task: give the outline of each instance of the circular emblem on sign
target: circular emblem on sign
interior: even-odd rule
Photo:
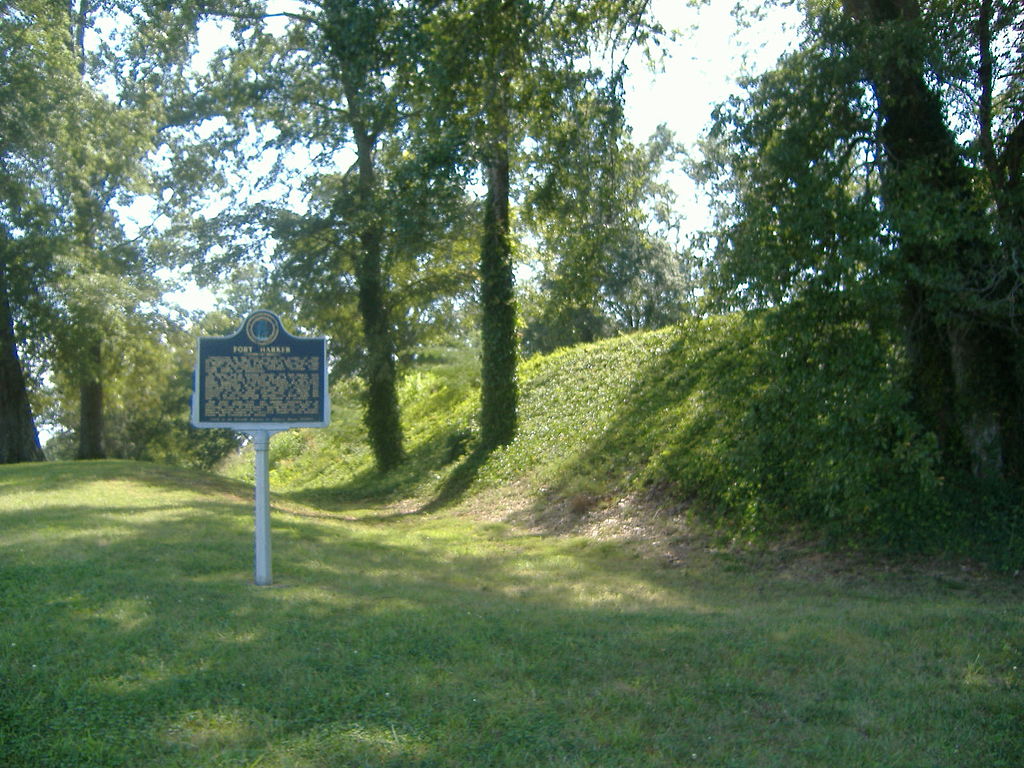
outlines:
[[[259,311],[250,316],[246,323],[246,333],[249,339],[255,343],[261,345],[266,345],[272,343],[276,338],[278,334],[278,324],[276,318],[272,313],[264,311]]]

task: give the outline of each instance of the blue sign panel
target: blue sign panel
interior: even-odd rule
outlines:
[[[192,421],[196,427],[223,427],[246,431],[328,426],[329,414],[326,337],[300,338],[287,333],[276,314],[260,309],[250,315],[234,335],[225,337],[203,337],[199,339],[193,398]]]

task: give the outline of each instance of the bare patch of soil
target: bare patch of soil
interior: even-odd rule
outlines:
[[[1024,573],[996,574],[974,561],[928,557],[890,557],[874,552],[835,550],[823,542],[796,532],[771,538],[767,543],[741,542],[724,537],[697,520],[691,506],[659,488],[609,497],[583,493],[561,496],[548,490],[532,491],[524,484],[481,492],[458,506],[457,512],[492,522],[503,522],[535,534],[581,536],[600,541],[617,541],[646,558],[653,559],[670,568],[698,568],[717,560],[735,569],[760,573],[780,579],[828,582],[842,587],[882,578],[936,584],[952,589],[982,593],[996,583],[1019,589],[1024,596]]]

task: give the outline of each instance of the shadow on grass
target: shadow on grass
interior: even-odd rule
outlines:
[[[358,472],[341,484],[287,491],[272,491],[276,497],[314,506],[325,511],[344,512],[361,505],[392,502],[412,497],[420,490],[425,478],[444,468],[441,459],[448,436],[447,432],[432,437],[419,443],[395,469],[382,473],[371,465]]]
[[[412,504],[402,503],[397,511],[380,514],[362,514],[350,518],[344,513],[365,508],[367,504],[376,505],[410,501],[422,489],[425,476],[445,469],[442,455],[450,436],[446,433],[423,442],[413,451],[399,467],[385,474],[368,467],[343,485],[273,493],[274,499],[282,501],[282,507],[287,510],[289,501],[313,507],[326,515],[357,522],[385,522],[418,514],[431,514],[456,503],[464,497],[494,449],[478,445],[468,454],[456,460],[445,478],[425,502]],[[295,510],[297,514],[310,516],[309,512]]]
[[[422,509],[423,512],[433,512],[455,503],[462,499],[493,452],[493,448],[483,445],[479,445],[455,467],[441,486],[434,498],[425,504]]]
[[[31,464],[5,466],[0,481],[0,497],[9,494],[33,492],[63,492],[75,494],[91,484],[112,481],[132,481],[151,488],[172,491],[188,491],[205,494],[222,495],[243,499],[252,495],[252,486],[247,483],[207,472],[162,464],[125,460],[42,462],[43,471],[33,471]]]
[[[1017,613],[1004,610],[993,593],[982,606],[933,590],[899,600],[834,593],[828,584],[765,583],[750,574],[689,574],[659,570],[588,542],[520,536],[507,526],[479,526],[446,517],[420,518],[414,526],[368,527],[288,516],[274,518],[276,590],[248,587],[252,525],[247,505],[218,501],[183,516],[166,511],[121,521],[120,531],[106,533],[107,510],[62,508],[59,493],[15,514],[39,521],[72,513],[79,523],[75,541],[42,538],[16,545],[0,538],[0,588],[5,608],[0,633],[0,763],[8,768],[256,765],[266,768],[323,765],[451,767],[757,765],[854,767],[892,756],[891,764],[1009,766],[1024,745],[1017,722],[1024,693],[1017,685],[956,684],[960,671],[1002,664],[1020,628]],[[457,493],[475,469],[468,460]]]
[[[0,764],[13,767],[129,765],[143,755],[150,766],[244,764],[270,756],[269,765],[292,765],[326,756],[337,764],[402,765],[502,765],[508,748],[521,749],[526,761],[570,754],[574,740],[563,743],[572,702],[563,693],[544,704],[512,696],[522,681],[548,687],[559,668],[546,659],[567,639],[577,648],[613,627],[611,613],[581,635],[573,607],[521,604],[525,583],[514,596],[501,594],[514,567],[514,553],[490,552],[450,559],[444,545],[392,541],[380,536],[353,538],[337,527],[295,518],[274,521],[282,577],[291,590],[247,589],[248,517],[238,505],[218,506],[210,516],[194,513],[186,519],[140,519],[114,538],[101,531],[105,510],[43,505],[25,515],[42,522],[73,512],[78,525],[77,541],[40,540],[24,551],[0,544],[0,582],[5,598],[4,642],[0,648]],[[559,586],[559,579],[536,582],[541,593]],[[578,686],[590,676],[582,664],[574,674]]]
[[[392,510],[374,514],[365,512],[367,502],[379,505],[379,498],[371,496],[363,501],[347,499],[335,489],[320,489],[308,491],[290,492],[275,495],[275,505],[285,511],[304,517],[319,517],[366,524],[386,523],[415,516],[435,513],[459,502],[465,495],[492,453],[491,449],[477,447],[454,467],[432,498],[422,503],[407,499],[396,505],[384,509]],[[288,501],[315,506],[303,508],[289,507]],[[352,516],[346,512],[356,512]]]

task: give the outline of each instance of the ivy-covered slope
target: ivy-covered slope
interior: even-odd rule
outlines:
[[[520,368],[521,405],[519,434],[512,444],[485,455],[475,450],[479,386],[477,362],[471,352],[445,353],[408,371],[399,388],[409,456],[401,468],[383,476],[374,472],[362,425],[357,381],[335,384],[332,427],[277,435],[272,443],[272,486],[279,490],[329,503],[375,496],[447,500],[493,486],[513,484],[529,493],[568,496],[583,493],[598,497],[651,487],[727,533],[750,537],[799,526],[841,545],[870,545],[902,550],[961,550],[1010,568],[1023,547],[1012,539],[1021,507],[991,497],[982,504],[959,503],[962,487],[939,472],[933,438],[920,430],[911,416],[892,345],[855,322],[797,332],[775,312],[694,319],[679,326],[566,349],[524,362]],[[242,460],[237,470],[251,472],[251,461]]]

